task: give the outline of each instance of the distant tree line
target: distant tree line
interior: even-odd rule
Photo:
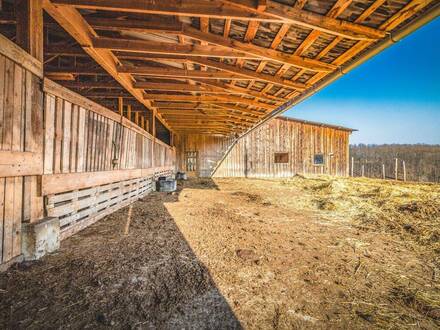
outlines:
[[[405,163],[407,181],[440,182],[440,145],[414,144],[415,145],[395,144],[374,145],[358,144],[356,145],[350,145],[350,172],[351,174],[352,158],[353,156],[353,172],[354,176],[362,176],[363,173],[365,177],[382,178],[384,171],[386,178],[394,179],[395,175],[396,157],[397,159],[397,171],[399,180],[403,179],[403,160]]]

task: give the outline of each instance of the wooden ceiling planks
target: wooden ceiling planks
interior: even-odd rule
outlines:
[[[176,132],[194,130],[216,134],[229,134],[243,132],[290,99],[300,96],[342,65],[384,38],[398,26],[416,16],[421,11],[432,4],[433,0],[399,0],[392,10],[384,9],[387,2],[383,0],[341,0],[333,1],[315,0],[299,0],[290,5],[283,1],[259,0],[170,0],[166,1],[146,0],[44,0],[44,8],[82,48],[75,48],[68,42],[55,44],[49,43],[45,49],[47,60],[45,71],[55,77],[70,79],[60,83],[106,102],[110,98],[131,96],[146,107],[159,114],[160,119]],[[102,68],[76,64],[86,56],[91,57]],[[53,23],[48,22],[48,30],[61,35]],[[110,75],[115,81],[106,80],[105,75]],[[124,89],[129,93],[117,92],[119,88]],[[373,15],[380,10],[381,15]]]

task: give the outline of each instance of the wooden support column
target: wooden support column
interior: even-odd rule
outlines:
[[[152,167],[156,166],[155,165],[154,158],[155,153],[156,137],[156,124],[155,126],[156,118],[156,109],[153,109],[152,112],[151,128],[151,132],[150,132],[153,137],[152,143],[152,147],[151,149],[152,153],[151,157],[152,161]]]
[[[127,105],[127,117],[131,122],[131,105]]]
[[[156,113],[157,113],[156,109],[153,109],[153,112],[151,118],[151,136],[152,134],[155,138],[156,136]]]
[[[16,43],[36,59],[42,62],[44,60],[43,49],[43,17],[42,0],[16,0],[15,4],[16,6],[17,19],[16,38]]]
[[[139,116],[139,112],[135,112],[135,121],[136,125],[140,126]]]
[[[118,97],[118,110],[120,115],[123,116],[123,99],[122,97]]]
[[[43,50],[43,15],[42,0],[15,0],[15,9],[17,22],[16,29],[16,43],[34,58],[38,61],[42,63],[44,59]],[[33,76],[30,71],[23,75],[23,85],[20,90],[25,90],[25,98],[22,100],[24,109],[24,117],[20,120],[24,120],[26,129],[24,143],[24,151],[32,153],[38,156],[42,156],[43,150],[43,100],[41,91],[35,88],[35,82],[43,77]],[[41,195],[41,177],[37,175],[23,176],[23,196],[24,200],[22,222],[34,222],[44,218],[44,213],[43,198]],[[20,121],[16,122],[14,120],[14,125],[20,125]],[[15,58],[14,61],[20,62],[20,58]]]

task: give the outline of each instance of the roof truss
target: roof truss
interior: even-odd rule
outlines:
[[[45,71],[49,76],[99,102],[112,105],[121,100],[127,104],[134,102],[133,111],[143,106],[155,113],[167,127],[178,132],[197,132],[209,134],[229,134],[243,131],[262,120],[287,101],[299,97],[321,82],[328,75],[339,70],[341,66],[384,38],[397,27],[415,17],[422,11],[433,6],[434,0],[401,0],[402,6],[387,6],[384,0],[367,1],[339,0],[298,0],[291,6],[276,0],[163,0],[44,0],[44,9],[58,23],[44,22],[55,35],[62,35],[57,23],[75,40],[45,44]],[[15,15],[1,12],[0,24],[11,24]],[[83,64],[90,58],[98,65]]]

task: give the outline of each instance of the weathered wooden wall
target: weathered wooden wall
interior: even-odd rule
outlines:
[[[348,175],[348,148],[350,131],[322,125],[318,125],[280,118],[276,118],[263,125],[238,141],[231,149],[224,160],[220,163],[221,159],[232,144],[234,139],[220,136],[190,134],[180,135],[175,138],[177,149],[177,168],[186,172],[185,159],[185,153],[189,151],[196,151],[198,155],[197,163],[198,167],[196,175],[207,178],[213,174],[214,169],[218,166],[214,176],[219,177],[287,177],[298,173],[313,174],[326,174],[344,176]],[[274,160],[274,153],[288,152],[288,163],[276,164]],[[315,154],[324,154],[325,164],[321,166],[313,165],[313,158]]]
[[[47,215],[61,218],[61,237],[65,238],[113,211],[119,209],[152,190],[153,176],[168,172],[173,168],[175,161],[175,150],[157,139],[127,119],[49,80],[44,79],[45,105],[44,110],[45,118],[44,174],[42,178],[42,194],[45,198],[45,207]]]
[[[281,118],[276,118],[263,125],[238,141],[219,166],[214,176],[219,177],[288,177],[298,173],[313,174],[325,174],[341,176],[348,176],[348,151],[350,131],[326,126],[322,126]],[[274,160],[274,153],[288,153],[288,163],[276,164]],[[313,165],[313,158],[315,154],[323,154],[325,161],[324,165]]]
[[[175,136],[174,142],[177,150],[176,161],[178,170],[186,171],[185,160],[185,152],[197,151],[197,171],[196,175],[202,177],[209,177],[220,159],[221,159],[224,153],[233,140],[232,138],[226,138],[223,136],[196,134],[183,134]]]
[[[43,214],[42,198],[37,194],[40,179],[38,175],[42,174],[43,122],[43,94],[41,90],[42,65],[11,42],[0,36],[0,263],[13,259],[21,254],[21,234],[23,222],[41,218]]]
[[[60,218],[62,239],[151,191],[154,177],[172,172],[175,166],[175,149],[158,140],[127,119],[43,77],[42,64],[0,34],[0,264],[21,256],[21,230],[23,222],[35,222],[47,216]]]

